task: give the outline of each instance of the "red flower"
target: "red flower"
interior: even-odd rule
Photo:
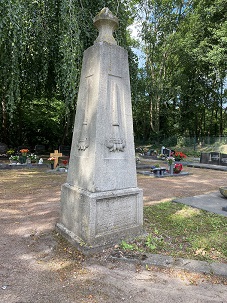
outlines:
[[[175,164],[174,169],[174,173],[180,173],[182,171],[183,167],[184,166],[180,163],[176,163],[178,164]]]
[[[186,158],[187,156],[182,152],[175,152],[175,157]]]

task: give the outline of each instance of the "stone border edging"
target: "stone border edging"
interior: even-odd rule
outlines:
[[[205,274],[210,274],[227,278],[227,264],[215,262],[210,263],[206,261],[201,261],[189,259],[178,258],[174,258],[170,256],[166,256],[159,254],[149,254],[147,258],[144,260],[137,258],[118,257],[110,255],[108,258],[110,260],[114,260],[127,262],[138,263],[144,266],[155,266],[163,268],[170,268],[180,270],[185,270],[183,271]]]

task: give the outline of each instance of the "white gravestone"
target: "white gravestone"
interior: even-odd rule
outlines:
[[[99,29],[99,35],[94,44],[84,52],[73,137],[67,180],[61,191],[61,208],[60,221],[57,225],[57,230],[72,243],[83,250],[111,245],[131,236],[135,236],[142,233],[143,215],[143,199],[142,190],[137,187],[131,102],[129,72],[127,51],[118,46],[112,34],[118,26],[118,19],[110,12],[108,8],[104,8],[94,19],[94,25]]]

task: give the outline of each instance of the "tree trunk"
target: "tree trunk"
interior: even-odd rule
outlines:
[[[3,97],[1,102],[2,108],[2,132],[1,139],[5,144],[9,144],[8,138],[7,123],[7,116],[6,105],[5,98]]]

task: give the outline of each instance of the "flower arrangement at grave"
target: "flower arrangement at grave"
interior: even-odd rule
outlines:
[[[65,167],[68,165],[68,160],[62,160],[61,163],[62,161],[62,166]]]
[[[173,172],[177,174],[181,172],[183,168],[183,165],[180,163],[176,163],[174,167],[174,168]]]
[[[54,170],[54,163],[56,158],[54,157],[50,157],[47,159],[50,164],[52,170],[53,168]]]
[[[11,155],[9,158],[10,162],[12,163],[13,162],[17,163],[19,160],[19,156],[17,155]]]
[[[20,150],[21,156],[19,158],[20,163],[22,164],[26,163],[27,157],[27,153],[30,151],[27,149],[22,149]]]
[[[169,157],[167,157],[166,160],[169,166],[173,165],[175,161],[175,158],[171,156]]]
[[[31,163],[35,163],[37,160],[37,155],[34,154],[34,153],[30,153],[32,154],[27,155],[27,158],[31,160]]]
[[[166,160],[169,166],[169,174],[172,175],[173,173],[174,165],[173,165],[175,161],[175,158],[171,156],[169,157],[167,157]]]
[[[6,152],[8,156],[11,156],[15,154],[15,150],[14,149],[10,149]]]
[[[176,161],[179,161],[187,157],[183,152],[175,152],[174,155]]]
[[[50,164],[54,164],[55,157],[51,157],[47,159]]]
[[[62,169],[62,171],[66,171],[68,163],[68,160],[61,160],[61,163],[59,167],[60,172]]]
[[[22,155],[23,156],[27,156],[27,153],[30,151],[27,149],[21,149],[20,152]]]

